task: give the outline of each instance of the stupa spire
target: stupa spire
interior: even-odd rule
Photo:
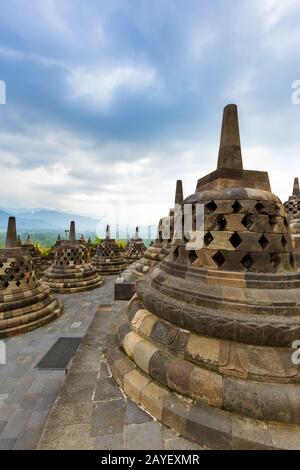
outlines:
[[[106,228],[106,239],[110,239],[110,225],[107,225]]]
[[[293,192],[293,196],[300,196],[299,181],[299,179],[297,178],[294,179]]]
[[[6,245],[5,243],[6,248],[14,248],[18,246],[17,236],[16,229],[16,221],[15,217],[9,217],[8,222],[7,232],[6,237]]]
[[[228,168],[242,170],[243,166],[241,149],[239,129],[237,106],[234,104],[230,104],[225,107],[223,111],[223,115],[221,135],[219,151],[218,158],[218,168]]]
[[[177,204],[181,204],[180,205],[183,203],[183,193],[182,180],[177,180],[176,184],[175,201],[175,205]]]
[[[135,232],[135,237],[133,238],[138,239],[139,237],[139,229],[137,226]]]
[[[69,240],[72,241],[76,241],[76,234],[75,227],[75,223],[76,222],[72,221],[70,223]]]

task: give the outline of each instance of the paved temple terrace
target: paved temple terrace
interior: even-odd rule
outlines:
[[[103,359],[107,333],[114,331],[114,325],[124,306],[124,302],[113,302],[113,283],[115,278],[106,278],[103,287],[87,292],[73,294],[57,295],[64,304],[64,313],[55,321],[39,329],[6,340],[7,350],[7,366],[0,365],[0,449],[37,449],[50,409],[54,406],[40,444],[40,448],[59,449],[135,449],[148,447],[154,449],[200,449],[194,444],[190,443],[156,421],[123,395],[112,379]],[[85,336],[66,376],[63,370],[40,370],[35,366],[60,337],[82,337],[88,332]]]

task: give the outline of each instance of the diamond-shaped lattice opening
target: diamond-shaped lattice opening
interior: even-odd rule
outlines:
[[[258,241],[261,246],[263,249],[263,250],[268,246],[269,242],[267,238],[266,239],[265,235],[262,235],[260,239]]]
[[[239,213],[242,208],[242,205],[239,203],[240,202],[236,200],[232,206],[234,213]]]
[[[274,216],[270,215],[269,218],[269,225],[272,227],[276,225],[277,221],[276,216]]]
[[[242,240],[238,233],[236,232],[235,231],[229,239],[230,242],[234,248],[236,248],[241,244]]]
[[[288,221],[286,217],[284,217],[283,221],[286,228],[290,225],[289,224]]]
[[[293,269],[295,266],[295,262],[293,254],[291,252],[290,257],[290,264]]]
[[[260,211],[264,210],[265,207],[264,206],[261,202],[257,202],[256,206],[255,204],[255,210],[256,208],[257,212],[262,212]]]
[[[250,270],[254,262],[250,254],[247,254],[242,258],[241,263],[244,267],[246,270]]]
[[[209,246],[209,245],[213,240],[214,239],[211,233],[209,232],[208,231],[204,237],[204,240],[205,246]]]
[[[253,222],[250,215],[248,214],[246,215],[245,215],[241,221],[242,225],[243,225],[249,230],[253,224]]]
[[[208,209],[209,212],[214,212],[217,208],[217,206],[215,202],[213,201],[211,201],[205,205],[205,208]]]
[[[20,281],[17,281],[16,284],[17,288],[18,287],[21,285]]]
[[[226,219],[224,215],[219,215],[217,218],[218,231],[219,230],[221,231],[224,230],[227,224],[227,223]]]
[[[213,261],[217,264],[218,268],[219,268],[223,265],[225,261],[225,257],[223,255],[220,251],[216,252],[212,257]]]
[[[188,257],[191,265],[192,263],[193,265],[193,263],[198,257],[195,251],[196,250],[190,250],[189,253]]]
[[[281,258],[279,254],[277,253],[271,253],[270,256],[270,262],[272,266],[276,269],[278,269],[279,266],[281,262]]]
[[[4,287],[7,288],[9,287],[9,282],[6,281],[4,284]]]
[[[281,241],[281,245],[282,243],[283,248],[286,248],[288,242],[287,241],[285,237],[286,236],[282,236]]]

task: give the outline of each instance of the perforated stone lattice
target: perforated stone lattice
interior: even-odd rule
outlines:
[[[96,257],[107,258],[116,258],[120,257],[119,249],[117,245],[113,239],[108,239],[110,240],[105,240],[97,247],[95,255]]]
[[[174,246],[170,257],[173,261],[200,267],[205,266],[214,269],[237,271],[271,272],[290,271],[294,270],[294,257],[292,253],[292,243],[289,231],[289,224],[284,208],[280,203],[270,200],[246,200],[213,200],[205,202],[205,223],[204,246],[198,250],[186,250],[186,247]],[[193,221],[193,229],[196,224],[196,209],[193,203],[192,215]],[[190,237],[185,237],[186,242]]]
[[[142,256],[146,249],[145,244],[144,246],[143,240],[139,239],[131,239],[126,250],[126,257],[129,258],[139,258]]]
[[[35,273],[33,267],[33,262],[30,257],[26,256],[19,255],[18,257],[12,257],[14,258],[0,256],[0,290],[5,290],[9,288],[23,288],[27,287],[31,284],[36,282],[36,278]]]
[[[87,248],[83,245],[79,244],[75,246],[61,246],[57,248],[55,256],[54,265],[56,267],[68,267],[81,265],[85,264],[89,262],[89,254]]]
[[[300,200],[295,198],[296,199],[291,199],[287,202],[284,205],[285,209],[287,214],[290,219],[299,211],[300,211]]]

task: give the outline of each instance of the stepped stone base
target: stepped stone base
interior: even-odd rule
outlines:
[[[169,254],[171,247],[170,243],[166,242],[160,242],[156,241],[155,243],[146,250],[143,256],[140,260],[136,262],[135,268],[133,272],[133,278],[137,279],[146,274]]]
[[[61,315],[63,312],[63,306],[59,301],[50,294],[50,289],[40,284],[38,287],[33,290],[28,289],[21,294],[20,292],[10,303],[9,301],[4,304],[0,305],[0,338],[8,337],[30,331],[40,327],[50,322]]]
[[[144,408],[155,418],[187,439],[204,447],[223,450],[235,450],[300,449],[300,425],[286,425],[282,423],[274,423],[250,418],[212,407],[194,400],[188,399],[177,393],[171,391],[142,371],[124,352],[120,347],[118,335],[109,335],[108,342],[107,359],[114,379],[129,397]],[[162,362],[159,368],[163,368]]]
[[[53,292],[62,294],[67,293],[77,293],[86,291],[94,289],[100,287],[103,283],[103,279],[99,276],[95,276],[87,281],[82,280],[77,282],[71,279],[66,279],[62,282],[54,282],[53,277],[49,278],[46,273],[43,278],[43,282],[47,283],[51,288]]]
[[[105,275],[114,275],[118,274],[125,269],[127,265],[124,260],[125,259],[118,259],[102,260],[98,260],[94,258],[92,264],[100,274]]]

